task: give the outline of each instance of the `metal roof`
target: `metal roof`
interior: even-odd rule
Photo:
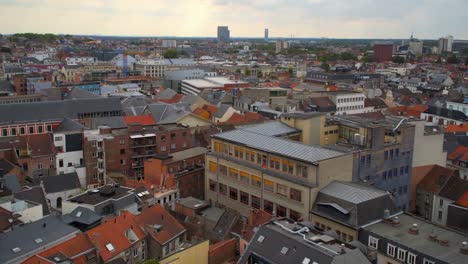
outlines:
[[[299,132],[301,131],[297,129],[289,126],[283,123],[278,121],[273,121],[275,122],[270,122],[254,125],[247,126],[240,128],[242,130],[259,134],[267,136],[275,136],[275,137]]]
[[[320,192],[349,202],[357,204],[383,196],[389,195],[386,191],[378,189],[365,186],[359,184],[344,182],[339,182],[335,181],[323,188]]]
[[[295,141],[263,135],[240,129],[235,130],[215,135],[212,137],[232,142],[259,150],[303,161],[308,163],[312,163],[345,155],[345,153],[331,150],[318,146],[305,145]]]

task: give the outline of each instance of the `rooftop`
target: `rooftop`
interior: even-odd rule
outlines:
[[[246,126],[239,128],[242,130],[267,136],[272,136],[277,137],[291,134],[298,133],[301,131],[297,129],[289,126],[279,121],[275,121],[273,122],[268,122],[260,124]]]
[[[72,197],[67,200],[74,203],[95,205],[110,199],[116,200],[120,199],[129,195],[134,195],[133,189],[125,187],[119,186],[106,185],[83,193],[76,196]]]
[[[273,220],[267,224],[260,227],[250,242],[244,254],[241,258],[238,263],[249,263],[249,257],[260,259],[268,263],[284,263],[325,264],[358,263],[363,264],[370,263],[365,256],[358,248],[343,243],[331,237],[308,227],[304,224],[297,224],[287,219]]]
[[[419,252],[443,261],[454,264],[463,264],[468,263],[468,255],[462,254],[460,250],[461,243],[468,240],[467,236],[449,229],[441,227],[413,216],[402,214],[397,217],[399,217],[400,225],[395,225],[389,224],[383,221],[365,227],[365,229],[375,234],[390,240],[395,241],[404,246],[412,249],[415,253]],[[418,235],[409,234],[408,231],[414,224],[417,224],[419,231]],[[437,241],[433,241],[428,238],[433,233],[439,241],[448,241],[448,244],[443,245]]]
[[[274,137],[263,135],[240,129],[214,135],[213,137],[219,139],[235,143],[255,149],[287,157],[309,163],[314,163],[323,160],[335,158],[347,154],[340,152],[331,150],[318,146],[314,146],[306,145],[290,140]]]

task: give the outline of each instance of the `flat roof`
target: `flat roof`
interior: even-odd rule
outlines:
[[[170,154],[172,157],[172,161],[177,161],[186,159],[197,156],[202,155],[204,155],[207,151],[207,149],[203,147],[194,147],[186,150],[180,151]]]
[[[100,203],[111,199],[116,200],[124,197],[129,195],[133,195],[133,189],[126,187],[118,186],[118,187],[110,185],[107,185],[91,190],[70,198],[67,201],[80,204],[84,204],[95,205]]]
[[[242,145],[255,149],[287,157],[308,163],[312,163],[337,157],[346,155],[346,153],[331,150],[318,146],[307,145],[294,141],[260,134],[240,129],[214,135],[213,137]]]
[[[210,81],[224,85],[227,84],[246,84],[246,82],[238,80],[232,80],[226,77],[222,77],[218,76],[219,77],[205,77],[205,79]]]
[[[461,243],[468,240],[468,236],[462,234],[439,226],[415,217],[406,214],[402,214],[398,216],[399,218],[400,224],[396,226],[386,223],[382,221],[372,225],[365,227],[366,230],[398,243],[414,250],[443,261],[454,264],[464,264],[468,263],[468,255],[462,254],[460,251]],[[429,240],[428,237],[432,231],[437,235],[437,239],[450,241],[448,245],[441,245],[440,243]],[[413,235],[408,233],[409,228],[414,224],[418,224],[419,235]]]
[[[208,81],[204,79],[194,79],[190,80],[182,80],[182,82],[194,87],[201,88],[216,88],[220,87],[220,85]]]

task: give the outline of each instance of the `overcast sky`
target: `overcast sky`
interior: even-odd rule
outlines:
[[[232,37],[263,37],[264,27],[269,28],[271,37],[318,37],[341,38],[408,38],[413,31],[416,38],[433,39],[449,34],[458,39],[468,39],[468,0],[0,0],[0,33],[10,33],[25,32],[143,36],[215,36],[217,25],[229,25]]]

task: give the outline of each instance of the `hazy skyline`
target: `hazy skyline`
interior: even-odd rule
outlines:
[[[77,1],[53,0],[0,0],[0,33],[6,34],[27,32],[95,35],[154,36],[174,36],[215,37],[218,24],[230,26],[231,37],[263,37],[264,28],[269,28],[270,37],[304,37],[355,38],[408,38],[413,31],[416,38],[435,39],[447,35],[452,35],[457,39],[468,39],[467,23],[468,19],[468,0],[353,0],[301,0],[297,1],[279,0],[199,0],[195,1],[183,0],[83,0]]]

